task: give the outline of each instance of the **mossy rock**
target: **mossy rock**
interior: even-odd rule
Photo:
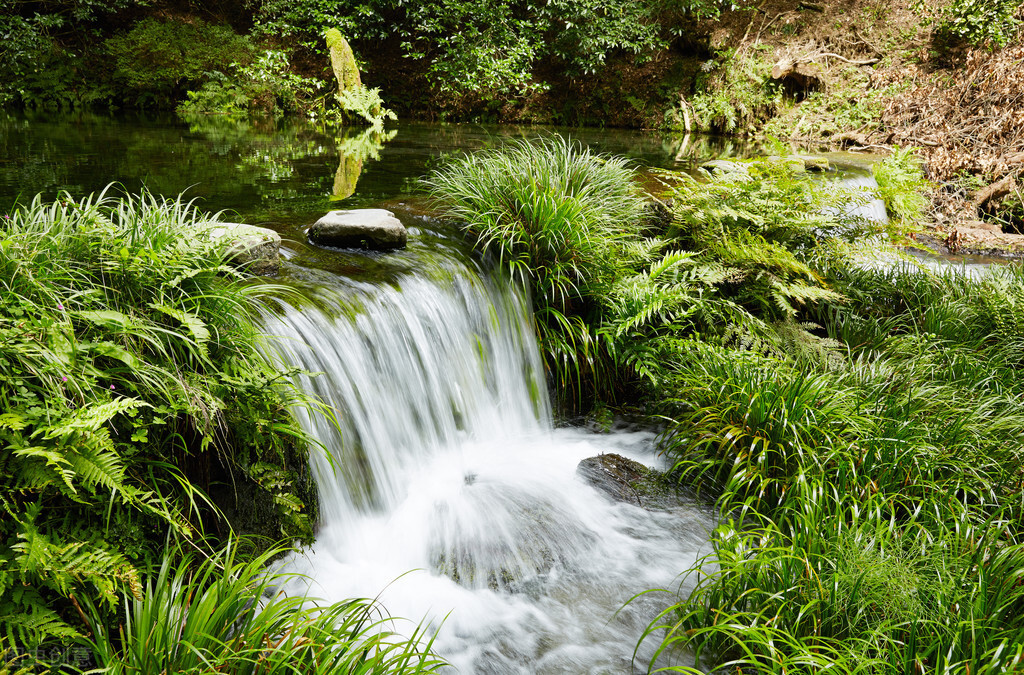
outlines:
[[[678,493],[676,486],[667,475],[640,463],[617,454],[609,453],[582,460],[577,467],[577,475],[613,500],[632,504],[650,510],[668,509],[680,505],[684,501]]]

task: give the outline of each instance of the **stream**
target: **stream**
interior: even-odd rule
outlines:
[[[677,576],[705,552],[713,519],[695,504],[654,511],[611,500],[575,474],[581,459],[612,451],[654,465],[653,434],[631,430],[600,434],[572,428],[554,428],[528,306],[520,292],[489,281],[464,260],[443,259],[432,274],[417,273],[392,284],[352,289],[333,298],[340,311],[309,308],[289,311],[267,325],[286,361],[322,375],[301,382],[341,413],[338,425],[299,410],[300,422],[331,451],[337,471],[322,453],[316,462],[323,520],[314,546],[285,565],[309,579],[292,590],[332,601],[375,595],[389,614],[440,627],[434,647],[462,673],[628,673],[641,631],[668,602],[665,594],[648,596],[626,606],[631,597],[650,588],[677,588]],[[640,653],[635,664],[642,673],[650,656]]]

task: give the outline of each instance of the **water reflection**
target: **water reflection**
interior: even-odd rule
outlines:
[[[51,199],[64,189],[78,195],[96,191],[115,181],[132,193],[144,187],[158,194],[172,196],[184,192],[210,211],[228,210],[247,222],[300,222],[335,207],[343,199],[346,207],[373,206],[417,192],[416,180],[446,155],[493,147],[512,139],[562,133],[598,151],[627,156],[641,166],[688,169],[709,158],[752,156],[761,150],[741,140],[638,131],[402,123],[399,128],[382,134],[361,128],[340,132],[307,120],[240,120],[204,114],[188,117],[134,115],[120,118],[84,113],[62,115],[0,112],[0,209],[8,209],[18,196],[29,197],[39,192]]]
[[[331,197],[332,202],[346,199],[354,194],[365,160],[380,160],[380,152],[386,143],[394,139],[398,130],[385,131],[376,127],[362,129],[348,128],[343,130],[342,135],[338,142],[339,164],[335,177]]]

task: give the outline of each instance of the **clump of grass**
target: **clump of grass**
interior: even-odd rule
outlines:
[[[432,638],[426,637],[423,625],[415,627],[410,637],[399,636],[393,629],[397,621],[384,616],[372,600],[355,599],[325,607],[306,597],[285,595],[280,589],[293,575],[268,571],[267,564],[284,550],[273,549],[247,561],[238,560],[236,548],[229,547],[195,566],[188,555],[176,562],[168,555],[139,598],[129,599],[120,628],[114,632],[99,612],[90,613],[91,645],[99,668],[108,673],[152,673],[217,672],[237,675],[287,673],[398,675],[435,672],[446,663],[431,654]]]
[[[600,298],[630,260],[626,244],[637,239],[647,209],[630,168],[624,159],[601,156],[561,136],[533,141],[518,140],[496,149],[474,153],[451,161],[428,177],[425,184],[447,214],[461,221],[466,231],[476,238],[477,246],[512,277],[532,290],[539,335],[549,369],[561,392],[578,401],[587,388],[607,389],[609,360],[590,325],[595,325]]]

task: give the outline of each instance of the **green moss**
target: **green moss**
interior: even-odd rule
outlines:
[[[348,42],[337,28],[327,29],[325,36],[330,55],[331,66],[338,83],[338,92],[340,97],[346,92],[362,85],[359,69],[352,50]]]

